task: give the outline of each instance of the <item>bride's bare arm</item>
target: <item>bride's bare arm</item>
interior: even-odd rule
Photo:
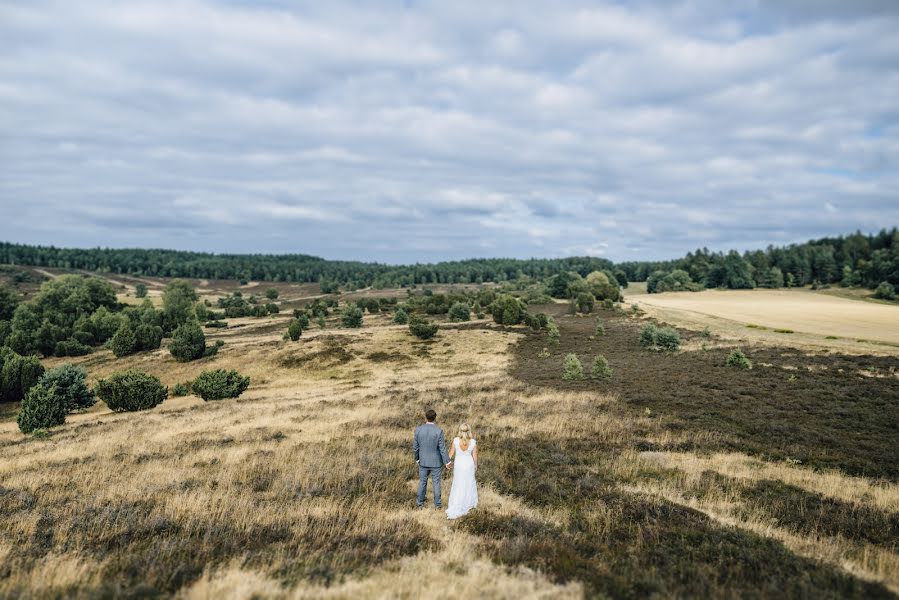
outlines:
[[[472,451],[472,456],[475,466],[476,470],[478,466],[478,453],[477,444],[475,444],[475,446]]]
[[[452,443],[449,450],[449,455],[450,459],[453,459],[454,458],[455,450],[455,443]]]

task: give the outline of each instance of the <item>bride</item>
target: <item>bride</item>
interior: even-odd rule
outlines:
[[[465,515],[473,508],[477,507],[478,495],[475,477],[478,463],[477,445],[471,434],[470,426],[464,423],[459,426],[458,436],[454,438],[452,446],[449,451],[450,458],[455,458],[453,466],[453,479],[448,502],[447,519],[455,519]]]

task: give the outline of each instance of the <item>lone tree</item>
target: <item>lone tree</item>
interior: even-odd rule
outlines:
[[[563,369],[563,380],[569,381],[572,380],[578,380],[583,379],[584,375],[583,366],[578,357],[574,353],[570,353],[565,357]]]
[[[241,376],[236,370],[217,369],[203,372],[192,383],[192,391],[206,401],[237,397],[247,389],[250,383],[250,377]]]
[[[265,293],[266,298],[270,300],[274,300],[278,298],[279,297],[279,293],[277,289],[275,288],[268,288]]]
[[[394,314],[393,323],[402,325],[407,324],[409,320],[409,316],[407,311],[402,307],[396,309]]]
[[[135,287],[136,298],[144,298],[147,296],[148,290],[147,286],[143,283],[137,283]]]
[[[470,320],[470,308],[468,304],[463,302],[455,302],[450,308],[448,312],[449,320],[452,322],[464,322]]]
[[[359,328],[363,326],[363,310],[353,303],[349,303],[344,309],[341,316],[341,321],[344,327],[351,328]]]
[[[409,322],[409,331],[415,336],[420,339],[425,340],[432,338],[438,330],[439,326],[438,324],[426,320],[416,315],[413,315]]]
[[[294,341],[298,341],[300,339],[303,329],[299,320],[297,319],[292,319],[289,324],[287,334],[290,340]]]
[[[36,385],[29,390],[23,401],[17,417],[17,424],[23,433],[30,433],[37,429],[41,429],[64,424],[67,411],[65,400],[53,383],[45,385]]]
[[[597,355],[594,360],[591,370],[591,376],[594,378],[601,378],[603,379],[612,377],[612,371],[606,358],[602,355]]]
[[[170,352],[174,358],[180,362],[186,362],[203,357],[206,350],[206,345],[205,334],[197,321],[190,321],[178,327],[173,334],[172,340],[169,346]]]
[[[116,412],[145,410],[155,407],[167,398],[168,390],[157,377],[135,370],[115,373],[106,379],[102,379],[97,382],[96,389],[97,394],[107,405],[110,409]]]

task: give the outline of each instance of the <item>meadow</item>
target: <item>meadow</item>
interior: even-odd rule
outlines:
[[[7,409],[0,423],[0,594],[4,597],[354,598],[361,597],[713,597],[890,598],[899,596],[899,365],[890,345],[877,355],[792,347],[790,338],[775,344],[680,327],[681,349],[670,354],[640,348],[637,337],[652,315],[625,307],[572,315],[564,302],[529,307],[552,316],[561,331],[558,345],[543,330],[495,324],[490,318],[442,324],[435,338],[420,341],[385,313],[365,315],[362,329],[346,329],[331,315],[324,329],[312,326],[295,342],[283,339],[291,311],[321,295],[315,285],[277,284],[281,314],[228,319],[228,327],[207,332],[207,339],[226,342],[217,354],[191,362],[176,362],[164,348],[116,358],[106,349],[81,357],[43,359],[47,367],[67,363],[85,366],[91,382],[128,367],[139,368],[172,387],[210,368],[233,368],[252,378],[250,388],[238,398],[207,403],[194,396],[170,397],[153,410],[113,414],[101,402],[43,436],[24,436]],[[431,405],[449,436],[460,421],[471,423],[481,448],[481,504],[471,515],[451,524],[438,511],[414,509],[416,473],[411,456],[411,432]],[[607,379],[562,380],[562,361],[573,353],[587,365],[599,353],[607,358],[613,374]],[[203,298],[214,299],[237,290],[237,282],[193,280]],[[753,363],[752,370],[727,367],[726,358],[738,343]],[[136,280],[113,276],[126,301]],[[167,281],[144,277],[154,300]],[[341,295],[341,302],[376,294],[362,291]],[[405,297],[406,290],[390,290],[375,295]]]

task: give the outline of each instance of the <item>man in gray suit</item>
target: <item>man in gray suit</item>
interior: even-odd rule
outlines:
[[[441,493],[441,479],[444,466],[451,469],[450,459],[445,444],[444,431],[434,424],[437,414],[432,408],[425,411],[426,423],[417,427],[414,433],[413,450],[416,462],[419,466],[419,474],[420,478],[416,505],[421,508],[424,504],[426,494],[428,477],[431,476],[434,495],[434,502],[437,509],[442,508]]]

